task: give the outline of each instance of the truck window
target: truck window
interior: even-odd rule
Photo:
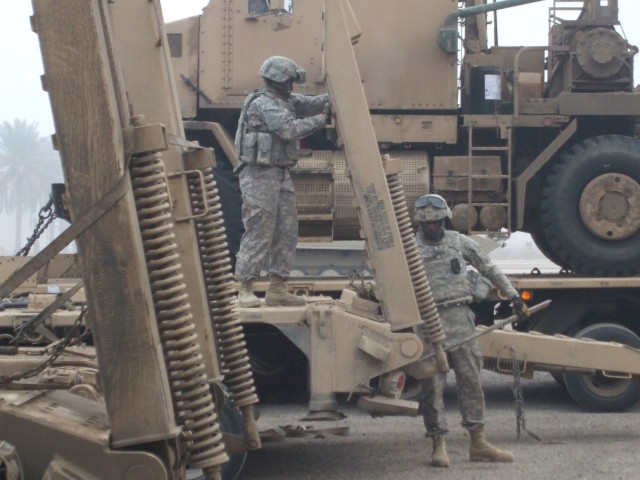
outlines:
[[[248,0],[248,12],[250,16],[257,16],[266,15],[273,12],[285,12],[291,14],[293,9],[293,0]]]

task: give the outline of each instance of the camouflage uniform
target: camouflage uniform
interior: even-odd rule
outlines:
[[[508,298],[512,298],[517,292],[506,277],[476,242],[468,237],[453,231],[445,231],[440,240],[430,241],[419,230],[415,237],[422,258],[448,343],[452,343],[470,336],[475,332],[474,315],[468,304],[473,300],[467,273],[467,264],[471,265],[487,278]],[[470,431],[484,424],[484,397],[480,377],[482,366],[482,359],[477,339],[466,343],[448,353],[449,364],[455,372],[459,407],[462,417],[462,426]],[[428,436],[436,436],[448,432],[444,409],[443,392],[446,381],[446,374],[439,374],[434,377],[423,380],[423,417]]]
[[[326,125],[326,116],[321,112],[326,111],[329,100],[327,94],[313,97],[295,94],[286,99],[275,90],[268,86],[255,92],[248,97],[243,107],[236,137],[236,149],[244,165],[239,174],[239,181],[242,197],[242,216],[245,229],[236,259],[235,278],[241,281],[258,278],[263,267],[270,273],[287,279],[294,260],[298,229],[295,194],[289,170],[299,158],[299,140]]]

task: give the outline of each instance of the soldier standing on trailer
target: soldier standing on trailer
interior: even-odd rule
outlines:
[[[289,58],[274,56],[266,59],[259,70],[259,74],[264,80],[264,88],[254,92],[247,97],[242,108],[235,139],[235,147],[241,162],[236,169],[242,196],[242,218],[245,229],[236,259],[235,276],[241,285],[238,297],[239,306],[247,308],[260,307],[260,301],[253,292],[253,283],[259,276],[263,268],[268,271],[270,283],[264,299],[267,306],[305,306],[305,299],[287,292],[286,283],[294,260],[298,233],[298,228],[295,193],[289,170],[298,161],[300,154],[299,140],[325,126],[330,118],[329,95],[307,96],[292,93],[293,82],[304,83],[305,71]]]

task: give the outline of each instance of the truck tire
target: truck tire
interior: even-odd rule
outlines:
[[[632,276],[640,273],[640,140],[618,135],[606,135],[587,139],[573,146],[556,163],[543,184],[540,211],[542,228],[545,240],[554,258],[561,262],[561,266],[578,273],[594,276]]]
[[[626,410],[637,403],[640,398],[640,384],[629,379],[616,379],[605,377],[601,371],[592,375],[580,374],[563,374],[565,387],[572,398],[583,408],[593,411],[605,411],[609,412]],[[640,338],[630,330],[620,325],[611,323],[599,323],[587,327],[578,332],[574,338],[586,338],[603,341],[615,342],[640,349]]]
[[[223,433],[227,433],[244,437],[243,419],[239,409],[236,405],[230,398],[226,398],[222,410],[219,412],[218,417],[220,428]],[[235,480],[240,477],[247,455],[247,450],[229,455],[229,461],[223,465],[221,475],[223,480]]]
[[[531,229],[530,234],[533,241],[535,245],[546,258],[557,265],[561,265],[563,263],[557,256],[554,251],[548,243],[545,237],[539,224],[541,222],[537,222],[536,221],[537,225]]]

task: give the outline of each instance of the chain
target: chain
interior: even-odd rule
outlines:
[[[355,290],[360,298],[368,299],[370,300],[374,299],[373,283],[369,282],[364,282],[364,267],[359,268],[354,270],[349,274],[349,286]]]
[[[521,431],[523,431],[536,440],[542,443],[551,445],[556,444],[565,444],[565,442],[559,441],[543,441],[541,437],[526,428],[526,420],[525,416],[523,395],[521,381],[520,365],[517,359],[515,349],[511,346],[512,360],[512,372],[514,381],[513,382],[512,387],[515,403],[517,430],[517,439],[520,438]]]
[[[53,363],[63,352],[67,347],[75,343],[79,343],[86,335],[86,332],[79,336],[80,326],[87,310],[86,303],[82,308],[80,313],[68,333],[64,338],[47,348],[51,353],[49,358],[43,363],[27,371],[5,376],[0,376],[0,385],[8,384],[16,381],[30,378],[40,373],[53,364]]]
[[[33,245],[53,221],[57,217],[52,207],[54,201],[50,198],[46,205],[41,208],[39,212],[39,218],[32,235],[27,240],[27,242],[24,247],[19,250],[16,254],[16,256],[26,256]]]
[[[358,297],[370,300],[376,301],[373,285],[371,282],[364,282],[365,274],[365,270],[367,259],[367,249],[365,244],[360,261],[360,265],[349,273],[349,285],[358,295]]]
[[[523,395],[521,381],[520,364],[517,359],[515,349],[511,346],[512,362],[512,372],[513,378],[512,391],[514,396],[516,416],[517,432],[517,439],[519,439],[522,430],[538,441],[542,442],[542,439],[534,433],[530,431],[526,428],[526,422]]]

